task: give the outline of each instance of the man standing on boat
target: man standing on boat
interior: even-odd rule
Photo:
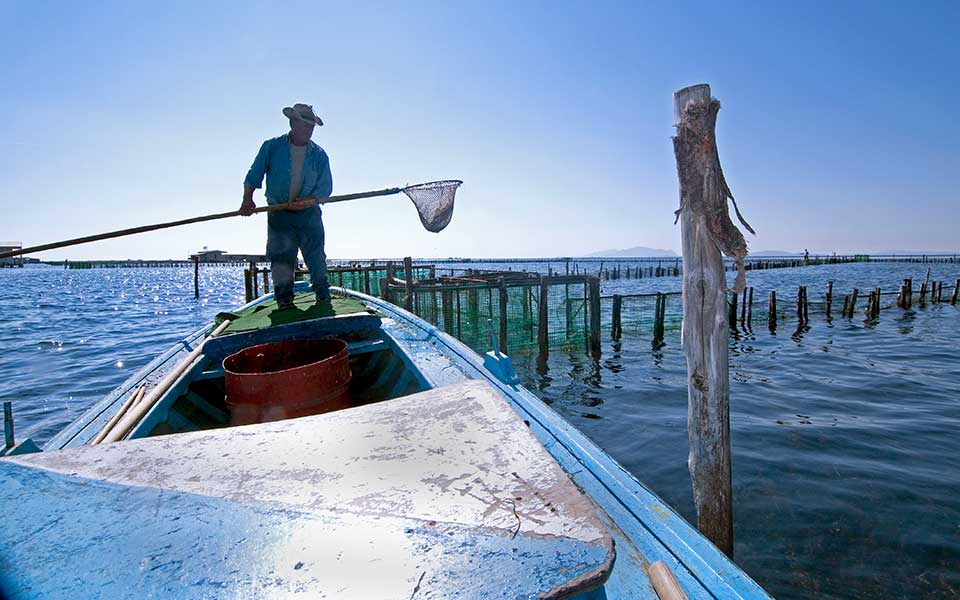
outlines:
[[[270,262],[276,298],[280,309],[293,308],[293,288],[298,249],[302,254],[309,272],[317,303],[329,302],[330,297],[324,248],[324,231],[318,199],[330,197],[332,190],[332,178],[328,157],[324,150],[311,140],[315,125],[324,125],[311,106],[299,103],[283,109],[283,113],[289,120],[291,132],[263,143],[244,181],[244,193],[240,213],[245,216],[251,215],[256,206],[253,200],[254,189],[260,188],[266,174],[266,198],[268,205],[289,203],[288,209],[268,212],[268,232],[266,254]]]

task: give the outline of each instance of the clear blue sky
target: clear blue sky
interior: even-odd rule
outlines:
[[[957,250],[960,215],[957,99],[960,95],[960,3],[853,2],[724,4],[523,2],[443,3],[35,2],[3,2],[4,30],[0,40],[0,143],[3,147],[0,238],[32,245],[113,229],[237,209],[244,175],[262,141],[287,131],[281,108],[299,100],[314,104],[326,123],[313,137],[330,154],[336,194],[449,178],[464,179],[452,224],[438,235],[425,232],[405,196],[364,200],[325,209],[328,256],[555,256],[640,245],[679,250],[679,228],[672,224],[678,194],[672,146],[672,92],[705,81],[722,103],[717,136],[727,180],[758,236],[748,239],[752,248],[847,252],[892,249]],[[263,216],[197,225],[44,253],[49,259],[182,257],[204,245],[234,252],[262,252],[266,236]]]

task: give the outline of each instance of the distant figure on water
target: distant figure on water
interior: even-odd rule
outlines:
[[[293,308],[293,283],[299,249],[309,271],[317,303],[329,302],[330,296],[324,247],[324,231],[320,207],[312,202],[330,196],[332,192],[332,178],[328,157],[324,150],[311,140],[315,126],[322,126],[323,122],[309,105],[298,103],[283,109],[283,113],[289,120],[290,130],[287,134],[264,141],[244,181],[244,191],[240,214],[250,216],[256,207],[253,198],[254,190],[260,188],[266,174],[266,200],[269,205],[289,203],[289,208],[268,213],[267,257],[270,261],[276,300],[281,309]]]
[[[808,264],[809,260],[809,253],[808,249],[805,249],[804,256],[804,264]]]

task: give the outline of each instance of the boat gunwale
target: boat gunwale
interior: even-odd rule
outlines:
[[[734,598],[771,598],[766,591],[668,504],[612,457],[553,409],[520,384],[506,384],[498,379],[484,367],[478,353],[459,340],[405,309],[375,297],[351,290],[343,291],[375,305],[379,310],[396,320],[418,328],[432,337],[507,396],[511,404],[539,425],[540,429],[580,463],[592,476],[650,535],[712,595],[719,599]],[[565,463],[555,453],[549,441],[536,436],[558,462]],[[637,498],[644,495],[656,503],[659,510],[651,509]],[[619,527],[616,517],[609,513],[610,507],[597,503]],[[564,466],[569,476],[577,483],[577,476]],[[677,523],[684,530],[685,536],[677,531]],[[596,502],[595,494],[585,491]],[[659,511],[667,513],[670,519],[666,519]],[[737,581],[728,581],[732,575]]]

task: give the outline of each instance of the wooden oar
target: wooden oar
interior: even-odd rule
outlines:
[[[95,445],[100,443],[109,433],[116,424],[128,411],[131,407],[135,406],[145,393],[146,386],[141,386],[126,400],[119,410],[107,423],[103,428],[93,439],[89,445]]]
[[[241,216],[240,210],[227,212],[212,214],[188,219],[131,228],[93,235],[0,253],[0,258],[5,258],[54,249],[107,239],[125,236],[195,223]],[[393,195],[402,192],[403,188],[391,188],[380,190],[322,198],[310,203],[302,203],[298,205],[305,208],[315,204],[324,204],[378,196]],[[269,212],[288,209],[290,205],[286,203],[255,208],[253,213]]]
[[[647,570],[649,579],[657,594],[661,600],[687,600],[687,597],[674,575],[666,564],[660,560],[650,564]]]
[[[227,320],[222,323],[192,351],[143,398],[126,415],[104,438],[102,443],[120,441],[129,431],[133,429],[174,383],[196,359],[201,353],[206,342],[210,339],[218,335],[229,326],[231,321]]]

